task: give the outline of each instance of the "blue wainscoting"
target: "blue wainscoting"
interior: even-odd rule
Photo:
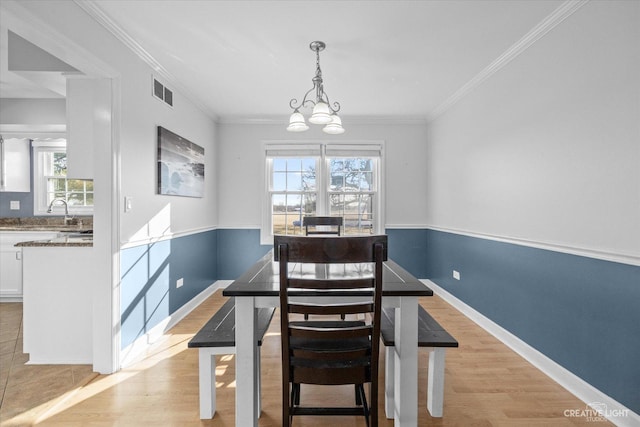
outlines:
[[[217,239],[217,232],[214,230],[125,249],[121,251],[121,345],[123,349],[164,320],[216,281],[218,276],[217,263],[218,246]],[[183,278],[183,287],[177,288],[176,281]]]
[[[427,229],[387,229],[390,256],[416,277],[430,279],[465,303],[595,387],[635,412],[640,414],[640,328],[640,267],[524,246]],[[121,251],[122,279],[122,347],[127,346],[217,280],[234,280],[271,249],[271,245],[261,245],[259,229],[221,229],[127,249]],[[175,281],[184,277],[184,286],[176,290]],[[461,280],[454,280],[451,273],[454,269],[460,272]]]
[[[426,260],[427,252],[427,235],[428,231],[425,229],[386,229],[385,232],[388,236],[388,256],[416,277],[424,279],[429,277]]]
[[[640,267],[569,254],[432,230],[427,231],[427,250],[428,278],[461,300],[587,382],[635,412],[640,414],[640,282]],[[461,280],[454,280],[451,273],[455,269],[461,273]]]
[[[265,255],[268,251],[272,249],[272,245],[260,245],[260,229],[220,229],[218,232],[218,246],[220,249],[218,255],[218,268],[220,280],[234,280],[251,267],[254,263]]]

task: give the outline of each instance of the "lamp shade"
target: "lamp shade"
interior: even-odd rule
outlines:
[[[296,111],[290,117],[290,122],[288,128],[287,126],[287,131],[294,132],[302,132],[308,130],[309,128],[305,121],[304,117],[301,113]]]
[[[326,124],[331,122],[331,115],[329,107],[326,103],[322,101],[318,101],[315,105],[311,116],[309,119],[310,122],[316,124]]]
[[[341,134],[345,132],[344,127],[343,129],[341,119],[338,115],[334,114],[332,115],[331,116],[331,122],[326,125],[323,129],[324,132],[330,134]]]

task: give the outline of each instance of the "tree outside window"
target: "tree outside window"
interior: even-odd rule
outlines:
[[[92,180],[73,179],[67,177],[67,164],[66,143],[63,139],[54,141],[42,140],[34,140],[34,215],[47,215],[47,209],[53,200],[60,199],[67,203],[70,214],[82,214],[89,215],[93,214],[94,198],[94,186]],[[52,206],[52,214],[59,215],[64,212],[64,207],[61,203],[57,203]]]
[[[367,151],[356,147],[354,154],[342,148],[316,149],[316,155],[308,155],[293,153],[289,154],[280,146],[272,156],[267,149],[268,191],[269,215],[266,219],[267,232],[264,236],[264,241],[275,235],[303,235],[302,220],[304,216],[338,216],[344,219],[343,234],[370,234],[379,229],[377,214],[380,194],[377,183],[379,171],[380,147]],[[295,145],[297,153],[306,151],[299,145]]]

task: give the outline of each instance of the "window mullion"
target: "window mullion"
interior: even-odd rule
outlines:
[[[317,206],[317,215],[321,216],[325,216],[329,215],[329,208],[330,204],[329,197],[329,179],[328,160],[325,153],[326,153],[324,144],[321,148],[321,155],[317,167],[318,171]]]

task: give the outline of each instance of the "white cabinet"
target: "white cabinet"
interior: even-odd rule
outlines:
[[[0,234],[0,300],[18,300],[22,299],[23,293],[23,271],[22,248],[13,246],[17,243],[26,241],[43,240],[57,236],[57,232],[22,232],[2,231]]]
[[[22,253],[21,248],[8,248],[2,247],[0,250],[0,297],[18,298],[22,297]]]
[[[30,139],[8,138],[6,139],[0,139],[0,191],[23,192],[30,192],[31,161],[30,160]]]
[[[93,362],[93,333],[92,326],[94,273],[97,269],[94,247],[28,247],[23,248],[23,267],[24,286],[23,309],[23,353],[29,353],[29,364],[89,364]]]

